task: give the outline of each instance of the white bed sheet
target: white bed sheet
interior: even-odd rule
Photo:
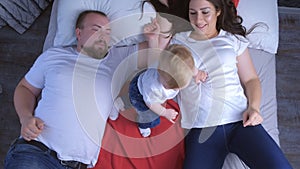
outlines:
[[[250,48],[249,50],[255,67],[261,81],[262,93],[261,112],[264,118],[263,125],[264,127],[274,140],[279,145],[279,135],[277,119],[277,110],[276,87],[276,73],[275,54],[271,53],[258,49]],[[57,9],[57,0],[54,0],[51,15],[48,29],[48,33],[45,40],[44,45],[43,51],[44,51],[53,46],[54,39],[56,31],[57,25],[56,21]],[[241,161],[235,154],[230,154],[227,158],[224,164],[223,169],[238,169],[245,168],[245,165],[241,163]]]

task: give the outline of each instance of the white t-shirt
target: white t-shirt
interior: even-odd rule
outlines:
[[[188,87],[180,91],[178,96],[178,100],[182,114],[182,119],[181,123],[183,128],[199,128],[215,126],[225,124],[242,120],[242,113],[247,107],[247,99],[242,88],[238,74],[237,63],[237,57],[248,47],[248,41],[244,38],[240,36],[237,37],[225,31],[221,30],[218,36],[208,40],[199,41],[189,38],[190,32],[183,32],[175,35],[171,43],[177,43],[182,44],[189,48],[193,55],[196,65],[199,69],[207,72],[208,76],[207,80],[199,85],[197,85],[192,81]]]
[[[140,92],[143,96],[143,100],[148,104],[159,103],[164,103],[167,99],[171,99],[175,97],[178,94],[179,90],[170,89],[166,89],[161,83],[159,80],[159,78],[158,71],[155,69],[148,69],[139,76],[138,81],[138,88]]]
[[[43,143],[51,149],[55,150],[61,160],[73,160],[82,162],[92,167],[96,164],[98,157],[101,143],[107,119],[112,108],[113,104],[111,89],[111,82],[115,71],[119,64],[128,56],[137,50],[137,46],[133,46],[126,48],[112,48],[104,59],[98,60],[78,53],[76,49],[72,47],[60,48],[51,48],[39,56],[30,70],[25,76],[26,80],[35,87],[42,89],[41,99],[38,103],[37,107],[35,111],[35,115],[44,121],[45,126],[43,132],[38,136],[37,140]]]

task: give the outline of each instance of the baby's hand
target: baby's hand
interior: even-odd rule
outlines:
[[[198,84],[201,82],[205,82],[208,76],[207,72],[203,71],[197,69],[194,77],[195,78],[195,82]]]
[[[156,38],[158,38],[160,31],[160,27],[156,19],[153,19],[152,18],[151,23],[146,24],[144,27],[144,35],[145,35],[147,39]]]
[[[162,113],[162,117],[163,116],[173,123],[175,123],[175,121],[174,121],[176,117],[178,114],[179,113],[172,109],[164,109],[166,110]]]

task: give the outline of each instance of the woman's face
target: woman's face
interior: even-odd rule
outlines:
[[[216,9],[212,3],[206,0],[190,0],[189,7],[189,16],[190,22],[195,30],[193,34],[197,36],[201,36],[205,35],[208,39],[212,38],[218,35],[218,32],[216,28],[217,18],[220,14],[220,11],[216,11]]]

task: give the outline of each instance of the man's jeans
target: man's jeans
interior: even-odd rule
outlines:
[[[29,144],[17,144],[15,143],[11,145],[4,162],[4,169],[72,169],[69,167],[61,165],[59,160],[58,159],[53,157],[50,153],[50,148],[48,151],[44,151],[37,147]]]

